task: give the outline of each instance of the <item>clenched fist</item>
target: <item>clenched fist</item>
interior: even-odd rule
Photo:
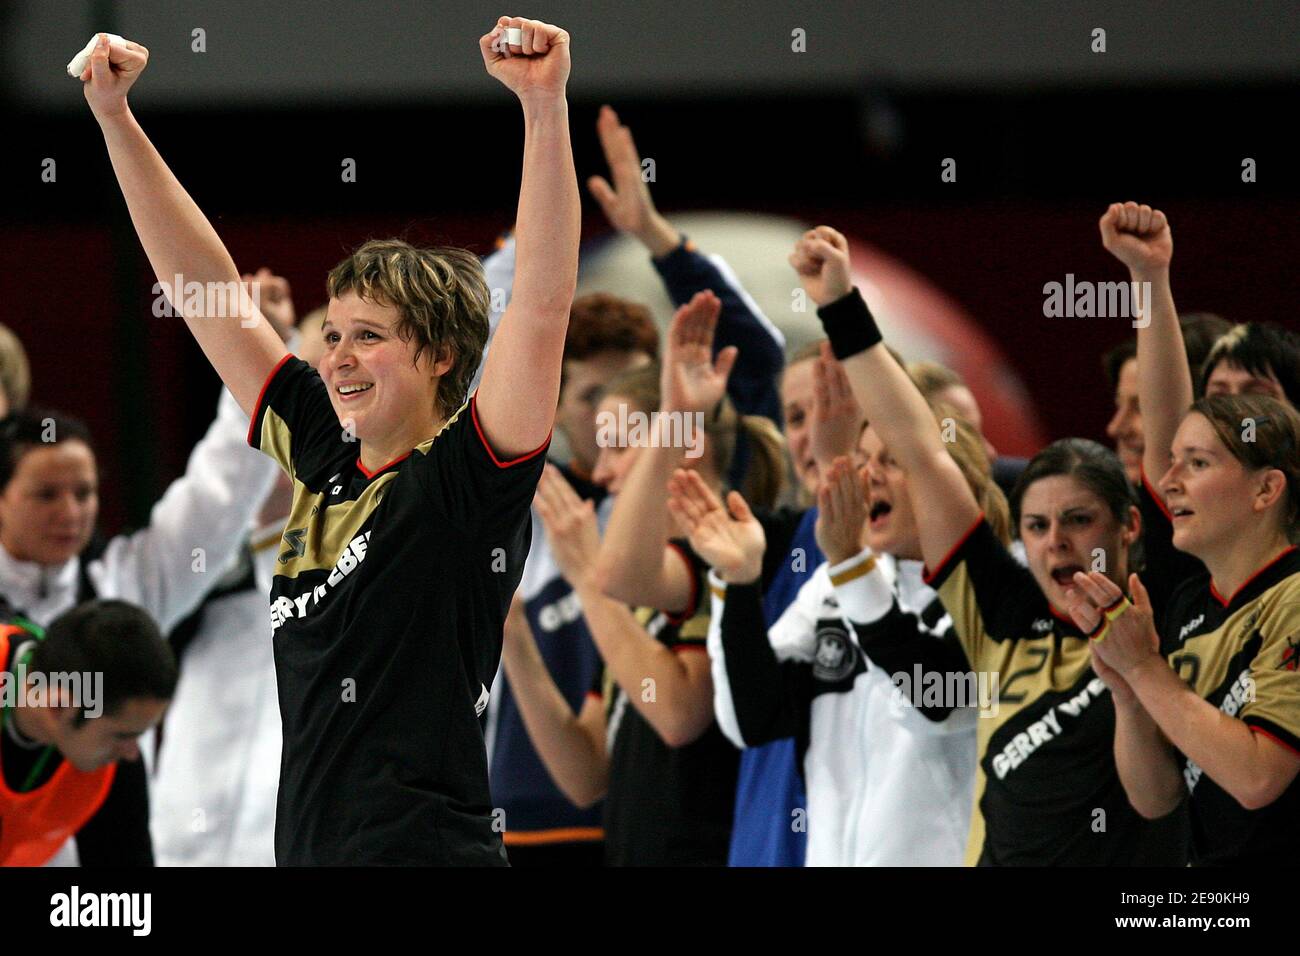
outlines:
[[[828,226],[819,226],[806,232],[797,243],[788,261],[799,275],[802,284],[808,295],[818,307],[834,302],[850,292],[852,288],[849,267],[849,252],[847,240],[840,232]]]
[[[501,16],[492,31],[480,38],[480,48],[488,72],[521,98],[537,95],[563,96],[570,69],[569,37],[566,31],[538,20]],[[507,28],[521,29],[521,41],[517,46],[507,43]]]
[[[94,116],[101,122],[127,113],[126,96],[147,65],[149,53],[144,46],[128,40],[125,44],[110,44],[108,34],[101,33],[90,57],[89,64],[79,77],[83,82],[83,91]]]
[[[1168,270],[1172,255],[1172,234],[1165,214],[1158,209],[1131,202],[1111,204],[1099,222],[1103,245],[1108,251],[1128,267],[1135,276],[1146,277]]]

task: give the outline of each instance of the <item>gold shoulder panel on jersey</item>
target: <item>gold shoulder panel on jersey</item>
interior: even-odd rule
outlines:
[[[968,659],[976,669],[981,667],[981,655],[989,643],[986,630],[965,560],[961,560],[957,566],[953,567],[937,590],[943,605],[952,619],[956,636]]]
[[[1270,652],[1280,656],[1286,646],[1286,632],[1300,626],[1300,575],[1291,575],[1236,610],[1215,629],[1189,637],[1167,657],[1171,667],[1199,696],[1208,697],[1238,675],[1228,675],[1228,667],[1257,633],[1263,641],[1257,658],[1261,671],[1268,669],[1267,657]],[[1251,679],[1258,681],[1258,674]]]
[[[681,625],[678,634],[682,641],[704,642],[708,634],[710,619],[710,613],[707,605],[702,605],[705,609],[697,613]]]
[[[263,412],[261,432],[259,436],[259,449],[279,463],[286,471],[291,473],[291,433],[287,423],[268,405]]]
[[[384,489],[397,478],[399,472],[392,470],[370,483],[356,500],[338,502],[327,506],[325,492],[314,493],[295,478],[293,503],[281,542],[281,551],[274,569],[276,575],[293,578],[304,571],[332,569],[345,548],[357,535],[377,505]]]
[[[983,851],[986,836],[985,825],[980,807],[985,791],[987,781],[982,765],[977,760],[976,769],[976,779],[973,797],[973,805],[964,862],[966,866],[972,867],[977,866]],[[984,752],[984,744],[980,744],[980,753]]]
[[[1261,633],[1262,646],[1251,664],[1251,685],[1238,715],[1242,718],[1252,717],[1268,721],[1300,739],[1300,573],[1287,578],[1260,597],[1261,613],[1256,626]]]

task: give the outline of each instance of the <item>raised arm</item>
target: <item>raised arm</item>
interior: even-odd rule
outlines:
[[[546,441],[552,429],[559,392],[563,347],[576,282],[580,225],[580,203],[570,139],[565,87],[570,67],[568,34],[560,28],[534,20],[501,16],[494,30],[479,40],[487,70],[520,98],[524,119],[524,158],[515,234],[516,261],[511,299],[492,341],[475,402],[482,429],[498,457],[507,459],[532,452]],[[518,49],[503,43],[506,27],[522,29],[522,44]]]
[[[555,467],[548,465],[539,485],[535,505],[557,563],[581,603],[589,630],[608,671],[627,695],[630,704],[638,710],[669,748],[683,746],[700,738],[712,720],[713,687],[703,644],[669,647],[650,634],[625,605],[604,595],[593,583],[593,572],[599,534],[591,501],[581,501]],[[692,617],[697,609],[688,603],[683,616]],[[655,690],[648,698],[644,691],[649,685]]]
[[[841,363],[836,360],[828,342],[822,342],[820,356],[813,362],[814,380],[813,406],[810,413],[809,444],[820,475],[825,476],[837,458],[851,456],[863,426],[862,410],[853,394],[850,381]]]
[[[606,594],[631,604],[679,611],[691,600],[691,578],[679,556],[666,545],[673,533],[664,492],[670,475],[685,462],[685,448],[672,446],[666,431],[663,440],[639,449],[622,489],[617,495],[604,535],[596,568],[596,582]],[[674,415],[708,414],[724,396],[726,381],[738,354],[735,348],[724,349],[713,361],[710,355],[720,302],[712,293],[701,292],[676,312],[670,325],[663,357],[658,425],[668,428]]]
[[[1143,474],[1153,489],[1169,466],[1170,448],[1180,420],[1193,400],[1193,386],[1182,334],[1170,288],[1169,271],[1172,254],[1172,235],[1165,214],[1146,205],[1131,202],[1111,204],[1099,222],[1104,247],[1129,268],[1131,281],[1136,284],[1142,315],[1135,316],[1139,404],[1144,435]]]
[[[133,533],[112,538],[102,556],[89,564],[88,572],[102,592],[144,606],[165,634],[194,609],[217,580],[242,543],[251,523],[274,485],[278,469],[276,462],[247,445],[248,418],[236,407],[233,397],[223,391],[218,403],[216,417],[191,454],[184,475],[174,480],[151,510],[148,526]]]
[[[685,305],[699,292],[709,290],[722,301],[714,347],[715,352],[733,344],[741,351],[726,390],[742,414],[761,414],[780,422],[780,402],[775,380],[784,363],[784,336],[765,316],[722,257],[700,253],[656,208],[643,171],[643,162],[631,132],[610,106],[603,106],[598,117],[597,132],[610,174],[610,181],[598,175],[588,178],[588,187],[612,226],[641,243],[651,255],[651,260],[675,306]]]
[[[133,116],[127,103],[127,94],[146,66],[149,51],[137,43],[110,46],[103,34],[82,77],[85,96],[103,133],[110,159],[135,228],[160,286],[175,309],[179,310],[202,349],[245,413],[251,415],[265,380],[287,350],[277,334],[264,319],[242,281],[235,263],[206,217],[176,179]],[[179,276],[183,288],[173,288]]]
[[[913,500],[925,503],[916,509],[923,556],[931,569],[938,566],[977,520],[981,509],[957,466],[945,448],[936,421],[921,393],[901,366],[890,355],[862,297],[850,282],[848,245],[845,237],[831,227],[821,226],[804,234],[789,258],[810,298],[816,303],[834,353],[847,374],[854,397],[892,455],[908,475]]]

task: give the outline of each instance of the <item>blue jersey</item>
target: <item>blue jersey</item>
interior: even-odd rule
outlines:
[[[806,798],[794,737],[744,749],[741,756],[729,860],[729,866],[803,866],[806,847]],[[770,627],[793,601],[801,588],[824,558],[816,543],[814,532],[817,512],[815,507],[805,512],[764,593],[764,621]]]

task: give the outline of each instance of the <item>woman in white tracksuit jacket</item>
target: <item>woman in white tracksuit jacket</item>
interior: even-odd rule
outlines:
[[[961,865],[968,833],[976,758],[975,724],[981,699],[952,631],[952,623],[932,589],[923,584],[916,525],[905,478],[869,427],[859,441],[860,474],[842,457],[827,471],[819,496],[818,543],[828,557],[762,641],[764,629],[758,573],[763,557],[762,530],[733,491],[730,521],[715,498],[709,503],[694,480],[681,471],[674,483],[674,511],[692,531],[691,545],[714,564],[710,577],[713,605],[708,643],[715,689],[715,712],[725,734],[741,748],[792,735],[797,739],[807,790],[807,865]],[[959,422],[959,440],[949,448],[992,515],[1006,512],[975,431]],[[936,679],[949,693],[925,695]]]
[[[110,539],[100,553],[87,550],[98,514],[97,465],[83,426],[54,418],[56,442],[40,438],[42,418],[17,415],[7,421],[0,441],[0,596],[42,627],[80,602],[96,597],[122,599],[146,609],[165,634],[195,607],[234,556],[277,473],[276,464],[246,445],[247,418],[228,391],[223,390],[214,422],[192,452],[184,475],[172,483],[152,510],[147,528]],[[54,863],[73,862],[67,846]],[[146,759],[152,755],[149,738],[140,741]]]

